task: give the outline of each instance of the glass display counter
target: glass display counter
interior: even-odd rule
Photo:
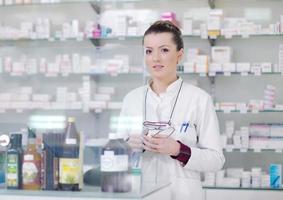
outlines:
[[[100,200],[104,199],[111,200],[125,200],[123,199],[132,200],[136,200],[140,199],[147,200],[158,200],[156,199],[169,200],[170,198],[170,183],[148,184],[144,183],[140,193],[131,192],[129,193],[107,193],[101,192],[100,187],[85,186],[83,190],[79,192],[61,191],[37,191],[15,190],[0,190],[0,199],[21,200],[47,200],[56,198],[60,198],[61,200],[68,199],[82,199],[80,200],[87,199]]]

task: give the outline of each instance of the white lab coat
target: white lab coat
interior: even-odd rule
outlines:
[[[146,151],[143,155],[142,165],[143,181],[171,181],[172,200],[202,200],[202,188],[200,180],[200,172],[215,171],[221,169],[225,161],[220,144],[218,121],[211,98],[207,93],[199,88],[186,83],[183,83],[171,121],[175,129],[174,133],[170,137],[180,141],[191,148],[191,156],[187,164],[183,167],[178,160],[172,159],[170,156]],[[170,116],[173,105],[182,81],[180,78],[166,88],[166,92],[159,95],[155,94],[148,85],[133,90],[125,96],[123,103],[118,131],[125,139],[131,134],[141,134],[144,109],[145,95],[145,90],[149,87],[147,98],[146,117],[146,121],[168,121]],[[189,123],[188,129],[181,128],[184,123]]]

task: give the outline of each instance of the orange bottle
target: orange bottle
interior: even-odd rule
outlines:
[[[36,136],[34,130],[30,129],[28,129],[28,145],[26,151],[24,152],[22,169],[23,183],[23,189],[28,190],[40,190],[41,188],[41,155],[37,152],[36,145]]]

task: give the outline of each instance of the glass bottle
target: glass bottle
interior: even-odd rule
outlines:
[[[129,156],[128,147],[122,143],[116,138],[116,134],[110,133],[109,136],[109,141],[106,145],[102,150],[101,159],[101,190],[104,192],[129,192],[131,189],[131,185],[129,169]]]
[[[79,189],[80,176],[81,174],[80,170],[79,149],[80,141],[80,137],[75,125],[75,118],[71,117],[68,120],[67,126],[65,132],[65,136],[64,140],[61,154],[59,158],[59,189],[61,190],[74,191],[78,191]]]
[[[34,130],[30,129],[28,129],[28,145],[26,151],[24,152],[22,168],[23,180],[23,189],[28,190],[37,190],[41,189],[41,154],[37,152],[36,143],[36,135]]]
[[[7,163],[6,171],[7,189],[21,189],[22,187],[22,158],[23,154],[22,143],[22,134],[21,134],[13,133],[15,134],[11,134],[10,139],[11,137],[9,149],[7,151],[7,160],[6,165]]]

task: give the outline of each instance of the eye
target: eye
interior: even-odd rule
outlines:
[[[147,49],[145,50],[145,54],[150,54],[152,51],[153,50]]]
[[[170,51],[169,50],[168,48],[162,48],[161,51],[162,53],[166,53]]]

